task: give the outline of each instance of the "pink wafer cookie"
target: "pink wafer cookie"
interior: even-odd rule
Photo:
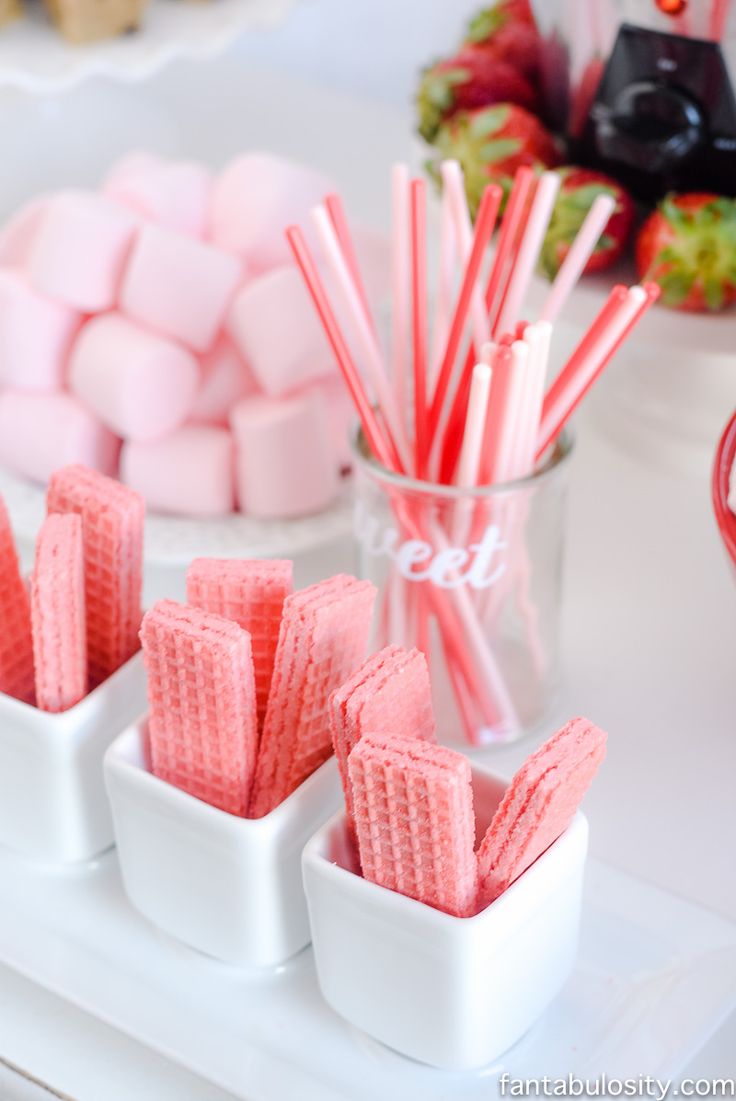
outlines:
[[[232,620],[248,631],[251,636],[259,726],[264,720],[273,670],[284,602],[293,590],[293,563],[287,560],[234,560],[201,558],[193,560],[187,571],[187,600],[189,604]]]
[[[143,617],[141,637],[147,674],[150,709],[149,728],[152,771],[159,778],[220,809],[239,816],[246,816],[257,745],[255,692],[250,637],[240,626],[219,616],[167,600],[158,601]]]
[[[389,730],[401,736],[413,736],[431,742],[435,742],[435,725],[428,668],[424,654],[417,649],[409,650],[391,644],[369,658],[360,669],[331,695],[329,703],[331,736],[343,786],[348,824],[354,830],[352,792],[348,775],[348,760],[350,753],[364,734]]]
[[[31,603],[36,699],[38,708],[50,712],[60,712],[72,707],[83,699],[87,691],[87,658],[83,535],[81,517],[73,514],[53,514],[47,517],[39,533],[31,591]]]
[[[0,691],[28,703],[32,701],[34,689],[34,676],[29,595],[21,573],[11,526],[4,501],[0,496],[0,624]]]
[[[77,513],[82,517],[84,547],[89,687],[94,688],[124,664],[139,649],[138,634],[141,618],[144,505],[143,499],[138,493],[114,480],[81,466],[69,466],[55,473],[48,484],[47,505],[48,513]]]
[[[479,847],[478,856],[483,902],[487,904],[494,900],[530,866],[566,829],[573,817],[605,755],[606,734],[587,720],[578,718],[568,723],[528,758],[514,777]]]
[[[332,751],[328,715],[329,695],[351,674],[365,657],[376,590],[372,584],[344,575],[338,575],[290,596],[285,600],[268,702],[259,751],[251,807],[252,817],[261,817],[275,808],[330,756]]]
[[[458,917],[468,916],[475,911],[478,891],[477,861],[474,852],[475,826],[470,764],[464,756],[449,749],[412,737],[385,734],[366,734],[350,754],[348,769],[353,795],[357,839],[364,878]]]

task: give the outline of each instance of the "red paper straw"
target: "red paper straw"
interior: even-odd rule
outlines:
[[[527,204],[534,182],[534,172],[529,166],[523,166],[517,170],[505,211],[493,264],[486,289],[486,306],[492,319],[491,332],[493,338],[499,315],[502,310],[510,273],[509,262],[519,239],[527,212]]]
[[[417,478],[425,479],[429,448],[429,433],[427,401],[427,288],[426,229],[426,185],[423,180],[415,179],[411,181],[410,200],[411,236],[413,361],[414,383],[415,457]]]
[[[344,256],[360,299],[365,316],[374,330],[375,325],[368,298],[362,278],[355,248],[341,197],[337,194],[331,193],[325,197],[324,203],[338,239]]]
[[[562,429],[581,401],[644,314],[657,298],[659,291],[652,283],[644,287],[615,287],[597,318],[545,396],[539,435],[535,455],[538,460]]]
[[[450,385],[459,347],[465,327],[474,290],[487,246],[495,226],[501,199],[501,189],[494,185],[489,185],[485,190],[478,210],[471,252],[466,266],[434,395],[430,417],[430,431],[433,437],[437,430]],[[474,356],[471,348],[468,374],[472,369]]]
[[[375,457],[389,470],[397,471],[400,467],[397,454],[386,438],[364,389],[362,381],[331,307],[316,265],[309,251],[304,235],[296,225],[286,229],[287,238],[303,277],[358,413],[366,439]]]

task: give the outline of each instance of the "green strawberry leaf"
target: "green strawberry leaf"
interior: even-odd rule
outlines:
[[[480,158],[484,164],[498,164],[519,153],[521,149],[521,142],[516,139],[506,138],[508,139],[498,139],[485,143],[480,150]]]
[[[509,119],[510,108],[504,105],[500,105],[483,110],[474,115],[469,125],[469,134],[475,138],[483,138],[491,135],[503,129]]]
[[[616,247],[617,242],[611,235],[603,233],[594,249],[595,252],[604,252]]]
[[[670,272],[659,278],[658,282],[662,292],[662,300],[665,305],[672,307],[682,306],[690,293],[695,282],[695,274],[688,272]]]
[[[601,184],[595,184],[591,183],[567,192],[563,192],[561,196],[561,201],[565,202],[581,210],[587,211],[599,196],[604,195],[617,198],[617,194],[614,188]]]
[[[704,283],[704,295],[706,303],[709,309],[713,311],[717,311],[723,308],[725,297],[725,293],[723,285],[721,281],[717,279],[706,279]]]
[[[477,43],[484,42],[504,26],[507,18],[502,9],[498,5],[481,11],[471,19],[467,28],[466,41]]]

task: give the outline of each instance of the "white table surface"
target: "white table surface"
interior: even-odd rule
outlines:
[[[735,919],[736,761],[736,589],[727,570],[710,509],[707,466],[677,477],[637,463],[604,432],[605,393],[585,413],[573,467],[564,640],[568,676],[563,699],[564,714],[583,713],[610,731],[609,758],[587,801],[595,855]],[[395,52],[389,51],[384,102],[371,104],[315,85],[317,67],[309,50],[320,9],[336,11],[335,0],[323,0],[267,50],[264,38],[244,45],[219,64],[197,69],[178,64],[144,88],[124,89],[102,83],[39,104],[21,95],[0,99],[5,159],[18,170],[0,184],[0,212],[9,209],[27,192],[66,181],[94,181],[112,156],[136,143],[203,157],[217,164],[239,149],[259,144],[309,158],[335,174],[355,211],[379,225],[388,213],[387,165],[408,152],[409,111],[399,104],[407,86]],[[80,1101],[224,1101],[225,1095],[10,972],[0,969],[0,1058],[24,1068],[54,1090]],[[689,1069],[694,1076],[733,1074],[736,1022],[729,1022]],[[10,1101],[54,1097],[54,1092],[20,1078],[0,1063],[0,1099]],[[379,96],[375,67],[363,55],[351,72],[356,91]],[[497,753],[498,770],[511,772],[530,747],[528,743]],[[320,79],[351,81],[342,54]],[[405,47],[424,57],[433,36],[426,29]],[[376,0],[375,41],[388,0]],[[369,35],[365,0],[360,1],[360,34]],[[212,119],[236,116],[239,125],[214,125]],[[290,68],[291,74],[262,67],[270,60]],[[356,134],[364,148],[358,165],[354,152]],[[449,19],[438,17],[436,32],[445,34]],[[293,82],[294,69],[309,80],[301,87]],[[308,48],[297,62],[299,41]]]

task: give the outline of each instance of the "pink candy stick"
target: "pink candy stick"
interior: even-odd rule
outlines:
[[[50,712],[63,712],[80,702],[87,693],[87,659],[83,536],[81,517],[72,514],[62,515],[52,514],[46,518],[38,537],[31,593],[31,602],[36,700],[39,709]]]
[[[363,660],[367,646],[376,591],[373,585],[345,575],[337,576],[295,593],[285,600],[271,686],[259,751],[250,811],[252,817],[260,818],[274,809],[331,755],[332,749],[328,718],[328,703],[331,693],[350,676]]]
[[[583,272],[599,241],[616,207],[616,201],[611,195],[599,195],[592,205],[555,278],[540,315],[540,320],[555,322]]]
[[[4,502],[0,496],[0,620],[2,627],[0,634],[0,691],[25,702],[32,702],[34,689],[34,673],[29,594],[22,576],[9,518]]]
[[[155,604],[145,615],[140,632],[148,678],[150,751],[152,772],[161,779],[219,809],[243,817],[247,812],[257,746],[256,700],[250,635],[235,623],[208,612],[164,600]]]
[[[475,827],[470,764],[465,756],[441,746],[429,744],[417,738],[385,734],[365,734],[349,756],[348,769],[353,796],[358,847],[364,878],[458,917],[470,916],[476,908],[478,883],[474,845]]]
[[[47,505],[49,513],[77,513],[82,519],[84,549],[89,687],[94,688],[124,664],[139,649],[138,634],[141,619],[144,501],[138,493],[110,478],[80,466],[68,466],[52,475],[48,486]]]
[[[254,670],[259,726],[264,719],[273,670],[284,602],[293,590],[293,563],[285,560],[233,560],[201,558],[193,561],[186,572],[187,600],[189,604],[233,621],[250,634]]]
[[[404,468],[409,470],[410,456],[409,446],[394,395],[388,380],[382,355],[375,333],[366,315],[362,300],[334,228],[324,207],[317,207],[310,213],[343,305],[349,317],[355,337],[359,345],[385,421]]]
[[[479,847],[478,858],[483,906],[491,902],[522,874],[567,828],[605,755],[606,734],[585,719],[579,718],[570,722],[530,756],[513,778]]]
[[[426,658],[418,649],[406,650],[398,646],[391,645],[375,654],[351,677],[332,694],[329,701],[331,735],[344,791],[347,818],[350,828],[354,830],[352,789],[349,782],[348,757],[363,735],[389,729],[407,737],[412,736],[431,742],[435,741],[435,724],[431,696],[431,688]]]
[[[456,252],[454,223],[449,190],[445,187],[442,194],[441,210],[439,274],[434,312],[434,321],[432,341],[432,352],[428,385],[428,397],[431,402],[450,330],[454,282],[455,258]]]
[[[538,260],[560,187],[560,177],[551,171],[542,175],[537,186],[529,213],[497,323],[494,329],[494,335],[499,337],[510,332],[520,319],[521,312],[531,279]]]
[[[505,401],[504,414],[498,425],[494,451],[494,459],[489,478],[491,483],[504,482],[512,478],[512,467],[526,383],[526,378],[529,367],[529,347],[522,341],[514,341],[509,350],[511,359],[507,388],[504,393]]]

